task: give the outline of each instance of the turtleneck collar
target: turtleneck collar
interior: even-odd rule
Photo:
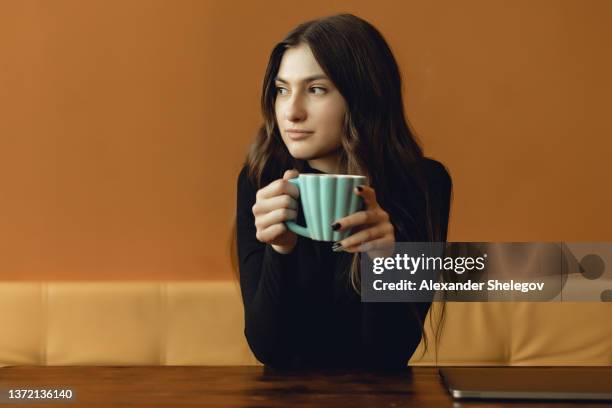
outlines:
[[[304,173],[309,173],[324,174],[328,174],[324,172],[314,168],[310,166],[309,162],[306,159],[304,162]]]

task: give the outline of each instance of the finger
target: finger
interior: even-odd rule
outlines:
[[[265,214],[277,209],[281,208],[285,208],[292,209],[296,210],[298,206],[297,202],[294,198],[286,194],[273,197],[256,202],[252,209],[254,215]]]
[[[287,180],[283,179],[277,179],[258,191],[256,196],[256,200],[259,201],[264,199],[273,197],[284,194],[288,194],[296,199],[299,197],[299,192],[298,188]]]
[[[355,188],[355,194],[359,196],[363,199],[366,209],[374,209],[378,207],[378,202],[377,202],[375,190],[371,187],[366,185],[361,185]]]
[[[289,169],[284,172],[283,178],[284,180],[288,180],[299,176],[299,174],[298,170],[294,169]]]
[[[262,230],[274,224],[280,223],[284,221],[297,218],[297,212],[294,210],[284,208],[280,208],[272,211],[264,215],[257,217],[255,221],[255,225],[258,230]]]
[[[372,209],[360,211],[354,213],[335,221],[332,225],[339,224],[339,227],[334,230],[339,231],[345,230],[352,227],[356,227],[365,224],[375,224],[387,221],[389,220],[388,215],[384,210],[379,208],[377,209]]]
[[[267,242],[277,237],[288,230],[284,223],[276,223],[278,224],[271,225],[261,231],[257,233],[257,239],[262,242]]]
[[[386,235],[390,235],[393,231],[393,227],[389,222],[384,224],[379,224],[375,226],[368,228],[351,235],[343,240],[339,241],[340,245],[345,248],[349,248],[355,246],[384,237]]]
[[[373,257],[380,256],[388,256],[394,252],[395,245],[395,241],[393,237],[389,235],[383,237],[372,241],[350,247],[344,250],[347,252],[367,252],[373,255]]]
[[[390,235],[385,235],[384,237],[371,241],[362,244],[358,246],[360,252],[366,252],[377,251],[375,252],[384,251],[388,252],[393,249],[395,242],[394,238]]]

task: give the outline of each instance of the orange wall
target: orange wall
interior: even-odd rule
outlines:
[[[235,206],[235,178],[259,120],[259,91],[269,51],[297,22],[337,12],[351,12],[372,21],[388,39],[405,77],[407,115],[427,154],[445,163],[453,175],[455,190],[449,240],[612,240],[611,135],[610,107],[612,60],[610,52],[612,1],[494,1],[488,0],[456,1],[310,1],[301,6],[286,1],[254,2],[129,0],[49,1],[16,0],[0,2],[0,279],[207,279],[232,278],[226,247]]]

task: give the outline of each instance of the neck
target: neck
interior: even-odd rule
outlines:
[[[308,164],[314,169],[330,174],[336,174],[340,173],[340,158],[339,154],[335,153],[334,154],[324,157],[308,160]]]

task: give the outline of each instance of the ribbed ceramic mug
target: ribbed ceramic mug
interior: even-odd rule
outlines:
[[[300,194],[299,199],[304,215],[306,226],[301,226],[290,220],[285,222],[288,228],[295,233],[314,240],[323,241],[340,241],[350,235],[351,230],[333,231],[331,226],[334,221],[361,210],[363,206],[363,199],[354,192],[355,187],[368,184],[365,176],[330,174],[310,174],[306,173],[289,180],[298,187]]]

